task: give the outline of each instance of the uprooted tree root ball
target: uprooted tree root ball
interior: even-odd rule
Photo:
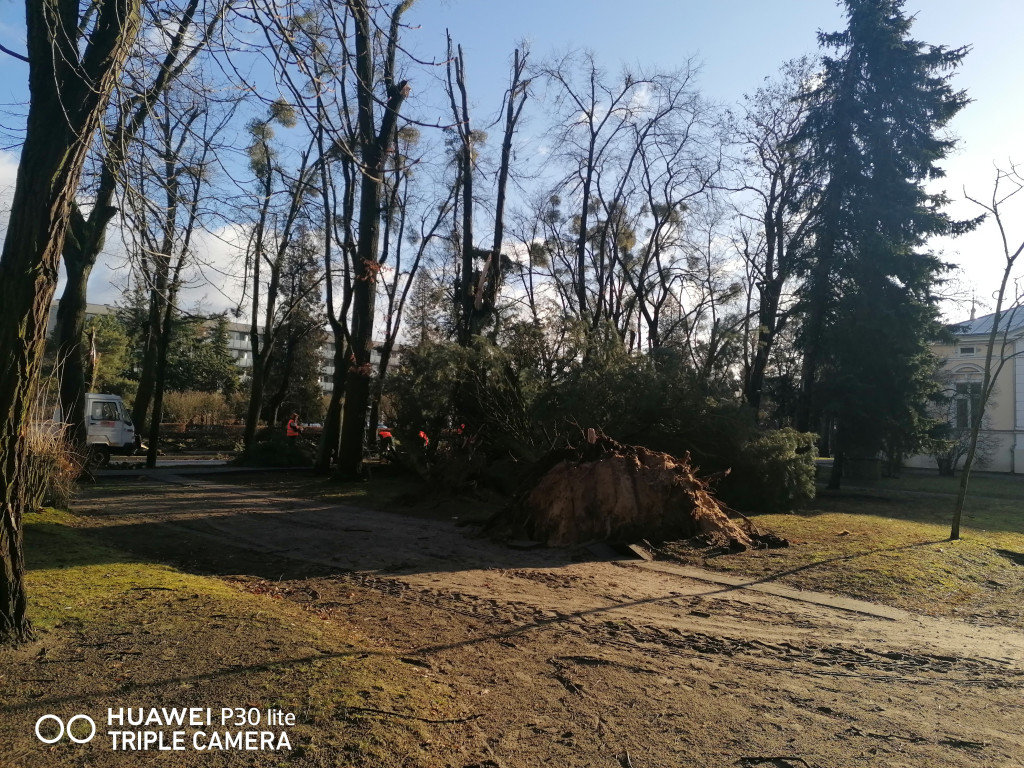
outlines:
[[[639,446],[623,445],[601,435],[581,445],[551,454],[540,464],[542,475],[525,495],[513,515],[514,519],[532,538],[552,546],[569,546],[597,540],[619,543],[633,543],[645,538],[658,540],[699,538],[709,546],[723,546],[735,551],[764,546],[761,536],[747,520],[743,526],[731,519],[722,504],[712,495],[708,482],[697,477],[688,455],[678,458]]]

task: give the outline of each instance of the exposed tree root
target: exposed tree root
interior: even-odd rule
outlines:
[[[699,537],[710,546],[724,546],[737,551],[757,546],[756,532],[751,525],[742,526],[729,518],[725,508],[711,493],[708,483],[696,476],[688,454],[678,458],[639,446],[623,445],[609,438],[591,434],[592,441],[551,454],[539,463],[540,477],[524,497],[514,517],[530,536],[553,546],[569,546],[597,540],[628,544],[645,538],[662,539]]]

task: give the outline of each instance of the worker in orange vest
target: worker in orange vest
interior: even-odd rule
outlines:
[[[397,455],[395,447],[393,434],[387,425],[380,423],[377,430],[378,442],[378,450],[382,458],[392,459]]]
[[[299,417],[298,413],[292,413],[286,425],[286,436],[288,439],[289,444],[294,445],[297,439],[301,434],[301,429],[299,425]]]

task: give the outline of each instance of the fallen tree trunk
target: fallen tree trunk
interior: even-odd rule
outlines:
[[[687,455],[678,458],[637,446],[622,445],[606,437],[591,437],[594,441],[550,455],[541,466],[547,468],[523,499],[513,518],[531,537],[552,546],[569,546],[596,540],[630,544],[645,538],[662,540],[699,537],[710,546],[725,546],[737,551],[757,546],[754,535],[729,518],[723,506],[711,493],[708,482],[697,477]]]

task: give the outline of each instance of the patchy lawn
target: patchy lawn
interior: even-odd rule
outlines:
[[[676,578],[656,564],[575,561],[567,551],[519,551],[461,533],[450,523],[288,498],[206,480],[189,483],[122,480],[90,489],[76,505],[77,516],[48,512],[28,516],[33,615],[41,637],[26,648],[0,652],[0,764],[4,768],[137,766],[284,768],[442,768],[642,766],[791,764],[989,768],[1019,755],[1023,650],[1020,632],[940,621],[893,622],[807,602]],[[208,707],[278,708],[296,715],[291,752],[112,752],[105,722],[106,707]],[[92,743],[41,745],[31,733],[43,712],[66,718],[81,712],[97,718],[105,735]],[[797,523],[838,514],[884,524],[884,518],[864,512],[861,494],[853,511],[786,516]],[[713,562],[757,565],[762,552]],[[390,491],[378,476],[365,497]],[[905,546],[908,532],[895,531],[893,547]],[[822,540],[854,536],[827,528]],[[807,552],[809,543],[778,555]]]
[[[947,541],[957,485],[956,479],[916,474],[900,479],[884,481],[875,487],[850,489],[835,494],[821,489],[819,497],[804,510],[794,514],[754,516],[753,521],[760,528],[771,530],[793,542],[790,548],[712,557],[678,544],[665,546],[663,555],[719,571],[861,598],[929,615],[955,616],[973,621],[1024,628],[1024,482],[1012,477],[984,476],[972,480],[959,542]]]
[[[754,516],[754,524],[789,539],[793,545],[786,549],[752,551],[737,555],[712,556],[681,544],[669,544],[660,549],[660,556],[720,571],[873,601],[928,615],[954,616],[982,623],[1008,625],[1024,629],[1024,480],[1010,476],[982,475],[972,478],[959,542],[947,541],[958,479],[915,473],[868,488],[851,488],[836,494],[820,488],[817,500],[798,513]],[[384,465],[366,483],[343,483],[305,473],[226,477],[219,479],[285,495],[298,496],[414,515],[475,522],[485,520],[497,506],[494,500],[432,496],[417,478]]]
[[[426,721],[458,718],[460,713],[448,690],[433,683],[395,655],[342,626],[329,615],[280,598],[279,590],[243,579],[234,582],[198,576],[150,562],[98,543],[96,535],[78,527],[75,516],[45,509],[25,516],[30,613],[37,639],[22,648],[0,650],[0,752],[4,768],[68,765],[97,767],[138,765],[141,757],[131,752],[113,751],[106,720],[107,707],[214,707],[215,718],[221,707],[272,708],[295,714],[295,726],[270,728],[286,732],[292,750],[260,753],[259,765],[318,766],[415,765],[423,743],[440,740],[436,725],[425,731]],[[48,747],[32,735],[37,719],[45,713],[67,718],[82,712],[96,720],[98,736],[83,746],[64,739]],[[193,751],[147,754],[162,765],[253,765],[252,754],[239,750],[211,753]]]

